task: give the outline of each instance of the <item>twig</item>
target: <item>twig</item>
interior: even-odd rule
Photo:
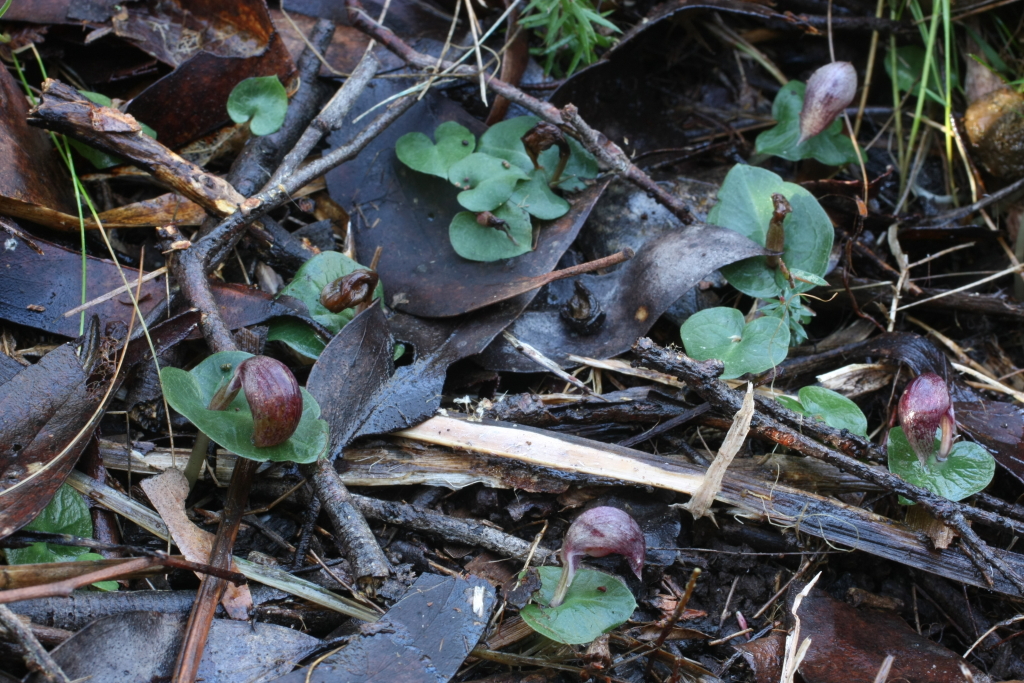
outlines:
[[[684,412],[661,423],[638,435],[629,438],[618,443],[619,446],[630,448],[649,439],[676,428],[705,413],[711,408],[706,402],[694,408],[685,410]]]
[[[651,647],[652,652],[659,650],[664,643],[675,624],[681,617],[691,597],[697,581],[702,571],[700,568],[695,567],[692,571],[691,576],[687,584],[683,595],[678,600],[674,610],[658,637]],[[652,655],[648,660],[645,676],[646,679],[651,679],[655,659]]]
[[[28,668],[39,672],[44,680],[54,683],[69,683],[69,679],[61,668],[45,650],[28,627],[8,608],[4,605],[0,605],[0,624],[15,637],[24,650],[23,656]]]
[[[340,128],[342,123],[370,81],[380,69],[380,63],[371,53],[367,53],[358,64],[352,74],[313,120],[308,125],[295,144],[285,156],[271,178],[262,188],[263,192],[281,183],[284,178],[294,172],[325,135]]]
[[[380,500],[351,493],[353,504],[367,517],[437,536],[449,541],[480,547],[513,559],[524,561],[531,557],[532,543],[511,535],[475,520],[455,518],[401,503]],[[538,547],[533,552],[531,563],[541,566],[554,557],[555,552]]]
[[[335,533],[335,539],[343,556],[349,560],[357,583],[361,588],[373,592],[382,580],[392,575],[390,565],[363,516],[354,504],[351,494],[340,478],[331,461],[327,459],[322,459],[301,467],[303,474],[311,483],[320,501],[330,517]]]
[[[504,339],[519,352],[538,365],[585,393],[599,400],[607,401],[580,380],[566,372],[556,363],[545,356],[533,346],[520,340],[506,330],[502,332]]]
[[[7,603],[36,598],[68,596],[76,589],[98,582],[117,578],[121,576],[145,569],[162,563],[156,557],[139,558],[61,581],[0,592],[0,603]]]
[[[190,615],[185,636],[180,647],[172,679],[173,683],[194,683],[215,613],[226,583],[221,579],[208,575],[203,579]],[[254,475],[260,463],[249,459],[240,459],[235,467],[228,490],[226,503],[221,516],[221,522],[211,551],[210,564],[216,567],[230,567],[231,555]]]

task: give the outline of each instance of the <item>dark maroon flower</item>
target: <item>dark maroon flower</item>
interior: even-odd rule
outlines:
[[[956,425],[953,407],[945,379],[934,373],[924,373],[909,383],[900,399],[898,407],[899,421],[905,432],[907,439],[923,466],[934,450],[934,441],[937,429],[941,429],[940,448],[936,454],[936,461],[943,462],[950,452],[956,432]]]
[[[800,113],[800,133],[799,144],[825,130],[843,111],[853,101],[857,88],[857,76],[855,68],[848,62],[832,62],[816,70],[808,80],[805,92],[803,107]]]
[[[366,269],[358,269],[333,281],[323,288],[320,297],[320,303],[334,314],[370,301],[379,281],[379,275],[374,271]]]
[[[602,506],[590,509],[579,515],[569,528],[564,539],[561,554],[563,571],[550,606],[557,606],[563,602],[581,558],[585,555],[593,557],[602,557],[612,554],[620,554],[626,558],[633,572],[640,579],[645,557],[645,541],[642,530],[629,514],[617,508]]]
[[[284,442],[295,432],[301,419],[303,400],[298,384],[288,367],[276,359],[264,356],[253,356],[239,364],[229,382],[216,393],[210,403],[210,410],[225,410],[242,389],[251,410],[254,422],[252,442],[256,447],[272,447]]]

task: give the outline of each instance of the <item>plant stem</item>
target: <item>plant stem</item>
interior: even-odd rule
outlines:
[[[204,432],[198,431],[191,453],[184,470],[184,475],[188,482],[190,491],[194,487],[200,475],[207,453],[211,440]]]

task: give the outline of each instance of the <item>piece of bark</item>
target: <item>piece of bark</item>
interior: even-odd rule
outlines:
[[[708,510],[720,488],[723,479],[729,466],[744,443],[754,411],[753,384],[748,382],[746,391],[741,407],[732,418],[732,423],[720,448],[699,487],[685,507],[693,516],[695,520],[708,514]],[[713,521],[714,516],[710,515]]]
[[[175,543],[187,559],[194,562],[209,562],[214,535],[201,529],[185,516],[184,503],[189,491],[188,483],[181,471],[171,468],[158,476],[142,480],[141,486],[166,524]],[[252,598],[247,585],[229,585],[220,601],[232,619],[246,620],[253,605]]]

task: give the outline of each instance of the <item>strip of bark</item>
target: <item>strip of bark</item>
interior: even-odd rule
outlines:
[[[754,411],[753,384],[749,383],[740,408],[732,418],[732,423],[720,448],[698,489],[693,495],[686,508],[693,516],[695,520],[705,516],[721,487],[721,483],[729,466],[745,441]]]

